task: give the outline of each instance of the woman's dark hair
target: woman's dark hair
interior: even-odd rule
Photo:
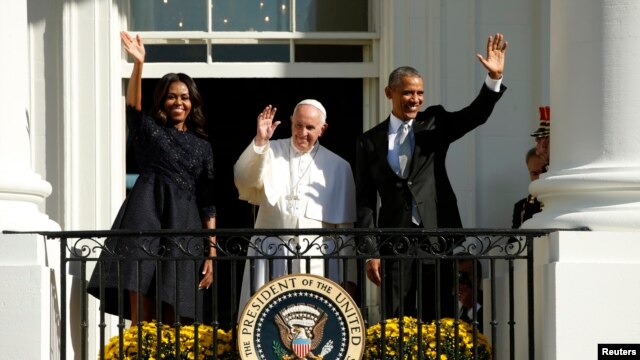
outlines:
[[[164,108],[164,104],[167,96],[170,85],[175,82],[181,82],[185,84],[189,92],[189,96],[191,103],[191,109],[186,121],[186,128],[193,131],[198,135],[204,138],[208,137],[204,130],[205,120],[202,110],[202,98],[193,79],[184,73],[168,73],[162,77],[155,87],[153,95],[153,104],[149,113],[154,119],[164,126],[169,126],[173,124],[167,124],[167,115]]]

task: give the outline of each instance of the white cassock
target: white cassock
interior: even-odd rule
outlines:
[[[351,228],[356,219],[355,196],[355,184],[349,163],[337,155],[317,143],[309,152],[301,153],[293,146],[291,138],[269,141],[268,145],[261,147],[255,146],[253,141],[242,154],[234,166],[234,181],[239,193],[239,198],[259,207],[255,228]],[[282,245],[286,243],[292,250],[297,244],[304,255],[316,256],[335,252],[336,240],[351,241],[341,255],[346,255],[355,253],[352,239],[323,239],[311,235],[298,237],[276,238],[253,237],[251,242],[266,254],[282,256],[291,254],[287,247]],[[254,287],[250,290],[250,263],[246,262],[239,308],[242,309],[252,294],[269,280],[290,273],[305,273],[307,268],[306,261],[291,260],[292,268],[288,269],[286,260],[273,260],[273,272],[270,277],[267,260],[255,260]],[[327,277],[339,283],[343,282],[341,261],[335,260],[330,261],[328,274],[324,274],[324,261],[313,259],[310,266],[311,273]],[[259,255],[255,248],[250,247],[247,256]],[[320,249],[323,244],[328,248]],[[345,246],[344,242],[338,246]]]

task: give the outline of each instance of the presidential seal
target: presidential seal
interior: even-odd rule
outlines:
[[[266,284],[257,291],[245,306],[240,317],[238,327],[238,346],[241,359],[277,360],[332,359],[359,360],[363,355],[366,332],[363,319],[357,306],[351,297],[341,286],[326,278],[308,274],[297,274],[280,277]]]

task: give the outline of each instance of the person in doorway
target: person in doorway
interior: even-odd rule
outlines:
[[[467,259],[463,258],[458,260],[458,291],[457,295],[458,301],[458,315],[459,319],[471,324],[475,319],[478,323],[478,331],[483,332],[483,313],[482,300],[483,296],[482,287],[482,265],[479,260]],[[476,272],[474,277],[474,262],[476,265]],[[474,282],[475,284],[475,303],[474,300]]]
[[[291,138],[272,140],[274,132],[281,122],[273,120],[277,109],[269,105],[258,115],[256,136],[239,158],[234,167],[234,176],[240,199],[259,206],[255,228],[282,228],[286,229],[309,228],[351,228],[356,219],[355,200],[355,185],[349,163],[320,144],[319,139],[328,128],[326,110],[320,102],[307,98],[297,104],[291,117]],[[316,239],[308,236],[279,239],[253,239],[247,256],[264,255],[290,255],[289,250],[301,245],[305,255],[316,256],[333,252],[337,249],[355,250],[341,241],[349,239]],[[273,273],[269,273],[267,260],[255,260],[255,272],[251,273],[249,261],[245,267],[241,295],[240,310],[251,295],[270,279],[290,273],[306,272],[307,264],[302,260],[291,261],[292,268],[288,268],[286,260],[274,260]],[[343,283],[343,268],[335,260],[330,263],[326,274],[323,260],[311,260],[310,268],[312,273],[330,278],[339,283]]]
[[[188,75],[171,73],[164,75],[154,90],[153,103],[148,115],[142,112],[142,69],[145,57],[145,48],[139,35],[134,39],[122,31],[121,36],[123,47],[135,61],[126,94],[126,122],[136,148],[140,170],[140,176],[121,207],[112,228],[133,230],[190,229],[215,228],[216,210],[213,201],[213,156],[210,144],[203,129],[205,121],[202,111],[202,100],[194,81]],[[106,240],[97,266],[89,282],[88,292],[99,299],[101,286],[105,289],[104,298],[100,298],[102,307],[107,313],[118,314],[120,310],[134,325],[155,319],[168,323],[174,322],[178,316],[188,322],[195,317],[197,303],[195,287],[208,288],[213,282],[213,263],[211,259],[204,261],[162,261],[161,272],[156,267],[156,260],[180,259],[216,255],[215,237],[204,239],[200,237],[152,237],[143,239],[131,237],[111,237]],[[120,285],[124,291],[124,309],[118,309],[118,291]],[[140,259],[144,261],[112,261],[123,257]],[[156,302],[162,308],[161,319],[156,317]]]
[[[518,201],[514,205],[512,220],[512,228],[516,229],[520,227],[523,223],[534,215],[542,210],[542,205],[533,195],[528,195],[528,196]],[[528,151],[525,158],[531,181],[537,180],[541,174],[546,172],[546,159],[538,154],[538,147],[534,147]]]
[[[454,112],[447,111],[441,106],[433,106],[420,113],[420,108],[424,100],[424,80],[416,69],[406,66],[397,68],[390,74],[385,93],[392,104],[392,111],[388,118],[361,136],[357,150],[356,175],[358,227],[373,228],[458,228],[462,226],[455,196],[446,172],[445,161],[450,144],[486,121],[506,88],[501,84],[507,45],[502,34],[497,34],[488,38],[486,58],[478,53],[477,58],[489,73],[479,94],[471,104],[462,110]],[[387,317],[405,315],[416,316],[417,307],[416,298],[422,299],[423,316],[426,321],[436,317],[435,287],[438,279],[440,286],[441,316],[454,316],[454,302],[451,286],[453,282],[453,262],[442,262],[441,278],[435,279],[435,266],[413,261],[387,261],[385,274],[381,273],[381,259],[374,258],[366,262],[365,270],[368,278],[379,287],[385,281],[385,312]],[[424,267],[425,281],[422,287],[424,292],[416,297],[417,287],[416,271],[419,264]],[[392,243],[375,244],[381,255],[394,255],[396,250]],[[399,313],[401,302],[404,314]],[[378,194],[380,199],[380,208],[378,209]]]

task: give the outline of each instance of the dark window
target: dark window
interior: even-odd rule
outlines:
[[[289,45],[287,44],[282,45],[278,44],[260,45],[248,45],[226,44],[212,45],[212,61],[217,62],[289,62]]]
[[[183,62],[207,62],[207,49],[206,45],[145,45],[146,54],[145,58],[145,62],[174,62],[178,63]]]
[[[359,45],[295,45],[295,62],[363,62],[363,47]]]

